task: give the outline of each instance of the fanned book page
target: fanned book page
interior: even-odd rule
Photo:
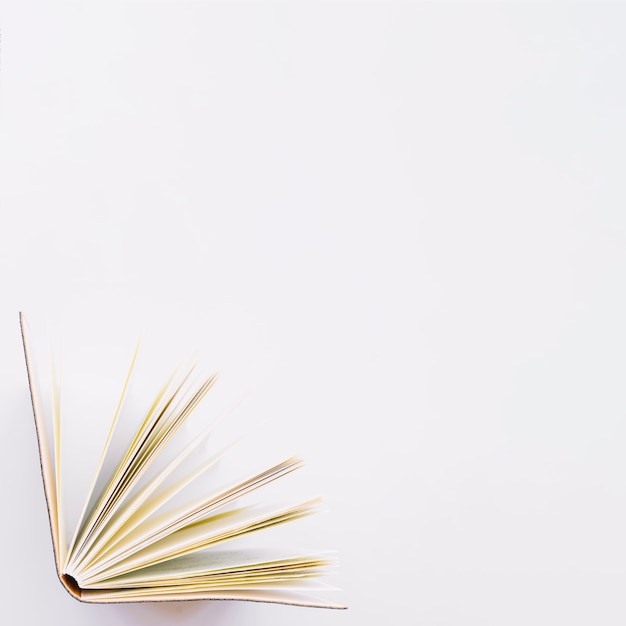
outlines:
[[[69,521],[65,474],[83,474],[83,467],[69,467],[62,442],[68,438],[60,397],[60,385],[53,373],[48,396],[43,401],[23,314],[19,316],[56,564],[61,582],[72,596],[87,602],[125,602],[199,599],[244,600],[336,608],[346,608],[322,597],[331,587],[319,579],[335,563],[331,553],[295,550],[236,547],[245,539],[253,540],[256,533],[311,515],[321,507],[319,497],[287,505],[245,505],[245,497],[302,467],[302,461],[294,456],[247,474],[212,482],[210,473],[238,442],[213,450],[204,448],[216,424],[211,424],[187,441],[180,442],[181,427],[214,386],[216,376],[194,381],[194,364],[174,374],[146,406],[132,430],[124,429],[127,395],[138,355],[136,349],[119,395],[85,501],[74,520]],[[128,435],[120,452],[112,442],[120,440],[120,433]]]

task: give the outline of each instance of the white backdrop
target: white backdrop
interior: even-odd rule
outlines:
[[[40,2],[2,0],[0,4],[0,278],[0,367],[3,566],[0,570],[4,615],[26,624],[379,624],[624,624],[625,548],[626,214],[624,210],[626,10],[621,4],[325,2]],[[330,512],[301,528],[306,542],[340,551],[339,599],[351,605],[347,612],[239,603],[200,603],[101,607],[77,604],[55,580],[17,321],[18,309],[57,322],[89,346],[98,339],[132,344],[138,332],[169,356],[180,346],[196,349],[210,367],[219,367],[233,389],[250,389],[245,411],[276,423],[281,442],[302,452],[309,463],[307,482],[325,496]],[[94,376],[85,370],[82,381],[98,386]]]

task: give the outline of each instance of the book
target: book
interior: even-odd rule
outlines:
[[[249,475],[215,486],[197,479],[206,476],[230,450],[231,446],[208,453],[201,449],[216,425],[212,424],[181,447],[167,453],[173,437],[214,386],[216,375],[192,382],[194,364],[172,375],[139,417],[138,426],[119,451],[114,450],[113,440],[118,440],[131,378],[135,367],[139,346],[135,349],[90,486],[74,527],[68,529],[67,498],[64,489],[62,430],[66,427],[61,409],[59,383],[51,374],[50,397],[43,402],[25,316],[20,312],[20,325],[56,567],[61,584],[76,600],[94,603],[188,600],[242,600],[333,608],[346,608],[318,596],[331,588],[319,579],[334,563],[333,555],[284,548],[262,549],[248,546],[236,547],[257,533],[312,514],[321,506],[318,498],[279,507],[240,504],[242,499],[301,467],[302,461],[294,456]],[[70,473],[82,473],[82,467],[71,467]]]

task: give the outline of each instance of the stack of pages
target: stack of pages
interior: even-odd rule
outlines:
[[[318,498],[282,507],[240,505],[240,499],[301,467],[300,459],[293,457],[215,488],[205,488],[203,478],[231,450],[229,446],[198,456],[215,425],[210,425],[172,454],[167,445],[216,382],[215,375],[195,383],[192,379],[193,366],[172,376],[141,415],[139,425],[121,453],[112,444],[124,415],[123,407],[137,355],[135,351],[90,487],[75,528],[68,529],[62,475],[62,429],[63,421],[57,381],[53,381],[50,402],[42,401],[25,319],[20,313],[20,321],[57,571],[64,586],[74,597],[86,602],[124,602],[201,599],[244,600],[339,608],[343,606],[317,597],[320,592],[331,588],[318,580],[334,560],[328,553],[309,553],[286,549],[235,548],[253,533],[310,515],[321,506]],[[76,466],[72,472],[85,471]]]

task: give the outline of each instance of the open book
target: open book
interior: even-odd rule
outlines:
[[[67,529],[61,469],[63,465],[61,439],[62,421],[57,381],[53,381],[49,411],[42,400],[23,314],[19,315],[56,565],[60,580],[72,596],[86,602],[126,602],[199,599],[245,600],[337,608],[343,606],[316,597],[326,586],[317,579],[333,561],[326,553],[310,554],[285,549],[271,550],[224,548],[227,541],[242,539],[262,530],[309,515],[319,508],[319,499],[276,508],[241,505],[240,499],[301,467],[299,458],[288,458],[257,473],[215,487],[210,484],[198,494],[189,489],[224,457],[230,448],[214,450],[196,463],[198,452],[212,430],[212,426],[168,456],[168,444],[217,380],[214,375],[196,384],[191,382],[192,368],[173,376],[144,411],[140,424],[121,453],[111,444],[123,418],[123,408],[137,354],[136,349],[83,507],[74,529]],[[85,471],[78,466],[70,471]]]

